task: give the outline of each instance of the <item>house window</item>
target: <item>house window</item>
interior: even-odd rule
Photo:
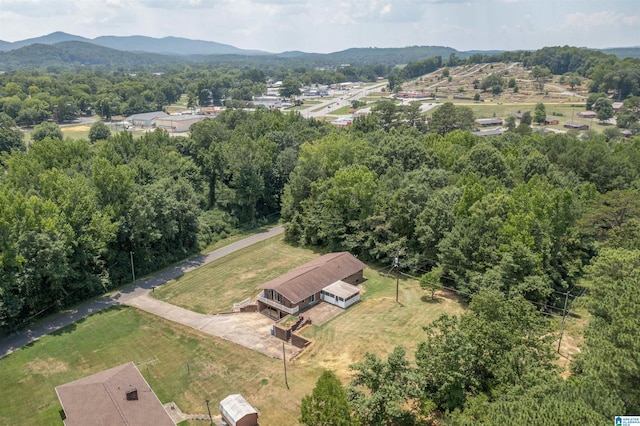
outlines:
[[[315,302],[315,294],[314,294],[309,297],[309,301],[307,302],[311,303]]]
[[[277,292],[274,291],[273,294],[273,299],[278,302],[281,302],[282,300],[281,295]]]

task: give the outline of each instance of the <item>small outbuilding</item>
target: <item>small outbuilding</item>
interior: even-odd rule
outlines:
[[[559,124],[559,120],[555,118],[552,118],[548,117],[544,119],[543,124],[546,125],[557,125]]]
[[[223,422],[228,425],[233,426],[257,426],[259,414],[256,409],[247,402],[241,394],[234,394],[226,397],[220,403],[220,410]]]

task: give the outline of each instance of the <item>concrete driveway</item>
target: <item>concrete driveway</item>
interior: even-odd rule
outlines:
[[[211,315],[200,314],[153,298],[147,293],[126,301],[125,304],[132,306],[166,319],[201,331],[207,334],[219,337],[255,351],[265,354],[274,358],[282,359],[282,345],[283,341],[271,335],[270,330],[274,322],[260,313],[234,313]],[[300,349],[285,342],[285,353],[288,360],[299,353]]]

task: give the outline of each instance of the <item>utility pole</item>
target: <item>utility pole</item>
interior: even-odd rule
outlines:
[[[206,404],[207,406],[208,412],[210,419],[210,424],[213,425],[213,422],[211,413],[209,404],[210,400],[209,399],[205,399]]]
[[[284,369],[285,383],[286,386],[288,390],[289,388],[287,376],[286,359],[285,345],[284,342],[282,342],[283,360]]]
[[[130,251],[130,257],[131,267],[133,282],[137,281],[136,280],[135,275],[134,263],[133,258],[133,251]]]
[[[565,292],[565,300],[564,304],[562,321],[561,325],[560,334],[557,351],[558,354],[560,354],[561,340],[562,342],[564,328],[565,326],[567,312],[566,311],[568,302],[569,292]]]
[[[396,270],[396,303],[400,302],[399,301],[399,253],[399,249],[394,259],[394,267]]]

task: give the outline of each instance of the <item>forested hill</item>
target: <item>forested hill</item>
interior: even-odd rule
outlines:
[[[136,52],[119,50],[81,41],[63,41],[53,44],[33,44],[14,50],[0,52],[0,67],[5,71],[29,68],[43,69],[53,66],[68,68],[78,66],[114,66],[118,67],[153,66],[166,64],[190,62],[195,63],[242,63],[266,66],[278,64],[293,66],[303,65],[314,67],[337,67],[347,64],[354,66],[378,65],[393,66],[439,56],[449,58],[452,53],[464,58],[464,54],[447,47],[421,46],[402,48],[356,48],[328,54],[322,54],[298,52],[287,52],[280,54],[240,54],[231,51],[213,55],[193,54],[184,55],[152,53],[143,52],[146,43],[130,45],[140,49]],[[109,43],[116,47],[120,43]]]
[[[37,44],[28,45],[19,49],[0,53],[0,66],[2,71],[7,71],[21,69],[45,69],[51,67],[103,66],[126,67],[157,65],[163,65],[180,62],[177,57],[150,53],[139,53],[125,52],[107,48],[84,42],[76,41],[65,41],[53,45]]]

